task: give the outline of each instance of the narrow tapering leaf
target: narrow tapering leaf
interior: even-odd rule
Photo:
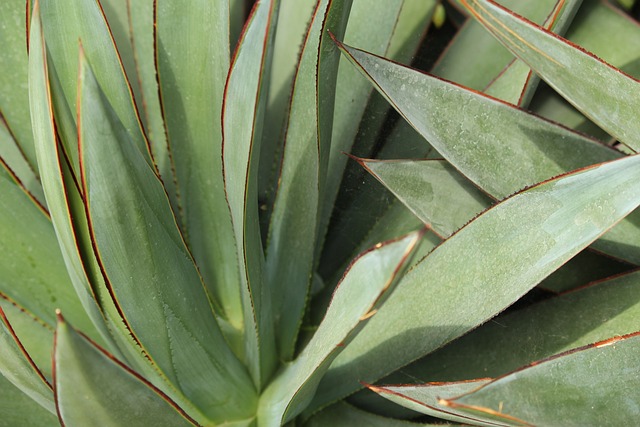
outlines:
[[[492,204],[492,200],[469,181],[462,176],[447,162],[440,160],[393,161],[359,160],[364,167],[379,180],[420,219],[431,227],[443,237],[448,237],[473,218]]]
[[[356,49],[344,46],[344,52],[401,114],[434,148],[468,178],[495,198],[501,199],[525,187],[565,172],[599,162],[621,157],[621,153],[585,136],[528,113],[511,105]],[[635,243],[640,236],[640,229],[635,224],[635,220],[625,220],[594,245],[604,252],[631,262],[640,262],[640,250]],[[456,112],[461,104],[465,104],[465,119],[460,121]],[[501,162],[494,162],[494,158],[500,158]],[[498,124],[490,127],[486,123]]]
[[[98,71],[97,77],[114,108],[118,117],[123,123],[129,136],[151,164],[146,141],[133,99],[132,93],[107,23],[98,0],[72,0],[63,2],[51,1],[40,1],[42,25],[53,65],[59,77],[64,95],[72,111],[76,111],[76,85],[79,51],[79,40],[85,44],[85,49],[90,60],[95,63]]]
[[[443,243],[407,274],[396,291],[373,319],[335,361],[320,386],[313,407],[360,389],[360,381],[372,382],[389,372],[433,351],[500,312],[637,207],[640,203],[640,194],[636,191],[634,182],[640,177],[640,157],[634,156],[591,167],[547,181],[515,195],[486,211]],[[426,301],[440,301],[428,310],[424,309]]]
[[[490,0],[463,0],[465,5],[479,22],[483,24],[494,36],[517,56],[523,60],[550,85],[584,114],[612,135],[634,150],[640,150],[640,127],[635,119],[640,106],[637,96],[632,95],[640,91],[640,82],[575,45],[539,26],[518,16]]]
[[[223,185],[221,150],[221,115],[225,82],[229,68],[229,0],[216,1],[200,0],[191,2],[188,7],[174,1],[155,0],[155,44],[159,86],[170,157],[173,161],[176,183],[176,194],[171,200],[187,242],[212,297],[218,314],[229,323],[228,333],[233,343],[241,340],[243,321],[237,256],[234,250],[234,237]],[[163,180],[174,179],[164,173]]]
[[[275,344],[270,292],[264,285],[264,258],[258,216],[258,162],[265,107],[267,99],[266,86],[267,71],[270,67],[272,47],[279,4],[279,0],[260,0],[254,7],[234,55],[225,90],[222,121],[223,129],[223,166],[225,195],[230,209],[240,270],[240,287],[243,309],[246,361],[257,387],[261,387],[273,371],[276,363]]]
[[[161,181],[139,152],[102,91],[86,59],[81,58],[78,92],[81,169],[84,192],[87,196],[86,211],[98,258],[110,291],[130,329],[142,347],[168,379],[205,414],[213,420],[222,420],[249,417],[254,405],[254,390],[247,372],[230,350],[220,331],[201,279],[181,236]]]
[[[0,423],[6,426],[56,426],[59,422],[55,414],[50,412],[41,406],[17,388],[0,374]]]
[[[0,306],[0,349],[0,373],[14,385],[50,412],[55,413],[55,408],[53,398],[52,387],[46,380],[24,348],[7,319],[2,308]]]
[[[380,244],[354,261],[335,290],[326,314],[312,338],[298,357],[280,373],[269,386],[262,397],[259,416],[266,420],[271,420],[277,425],[289,421],[303,410],[312,398],[318,383],[332,362],[357,334],[371,317],[373,317],[391,292],[398,279],[409,264],[410,257],[422,236],[421,232],[417,232],[396,241]]]
[[[367,386],[373,391],[392,402],[413,410],[430,416],[466,424],[486,426],[494,426],[495,424],[486,424],[477,420],[461,411],[458,411],[441,404],[439,400],[458,396],[473,391],[490,382],[490,379],[481,379],[468,381],[441,383],[430,383],[421,385],[375,386]]]

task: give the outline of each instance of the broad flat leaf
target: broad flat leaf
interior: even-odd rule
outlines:
[[[227,332],[234,343],[242,339],[243,321],[237,253],[234,249],[234,237],[223,185],[221,150],[222,138],[220,121],[226,77],[229,70],[229,2],[225,0],[216,1],[204,0],[191,1],[189,8],[178,2],[167,0],[156,0],[155,23],[157,30],[155,40],[160,94],[170,154],[175,172],[177,198],[172,198],[174,211],[178,217],[186,241],[195,259],[215,306],[218,315],[229,322]],[[250,323],[244,326],[250,332],[253,328]]]
[[[2,309],[7,322],[15,335],[20,340],[20,344],[33,362],[46,381],[50,382],[52,377],[51,366],[51,351],[53,347],[53,338],[54,326],[47,324],[15,303],[6,300],[0,297],[0,309]]]
[[[461,175],[447,162],[440,160],[431,160],[383,161],[359,159],[360,163],[381,182],[420,219],[434,229],[437,233],[446,238],[452,234],[474,217],[492,204],[492,200]]]
[[[61,421],[68,427],[93,425],[98,419],[101,426],[191,426],[197,424],[188,415],[165,395],[137,374],[126,367],[113,356],[74,330],[61,316],[56,331],[54,359],[56,404]]]
[[[243,312],[245,353],[244,358],[257,388],[261,388],[276,367],[276,358],[273,315],[269,288],[265,286],[263,272],[265,263],[258,218],[258,163],[265,104],[267,100],[265,86],[266,72],[270,67],[271,53],[279,4],[279,0],[261,0],[254,6],[234,55],[225,90],[222,117],[222,129],[223,135],[222,154],[225,196],[230,210],[240,271],[240,290]],[[224,249],[231,252],[229,246]]]
[[[2,44],[2,67],[3,71],[0,75],[0,117],[3,117],[14,138],[30,167],[33,171],[37,171],[37,165],[30,119],[28,77],[28,64],[26,36],[25,1],[21,0],[7,0],[0,3],[0,40]]]
[[[640,82],[560,37],[518,16],[489,0],[462,0],[473,15],[480,22],[499,40],[516,55],[523,60],[551,86],[589,118],[623,143],[635,150],[640,150],[640,128],[637,124],[637,112],[640,108],[640,102],[634,94],[640,89]]]
[[[42,18],[42,26],[52,62],[60,79],[61,86],[71,111],[77,111],[76,100],[76,82],[78,70],[79,41],[83,44],[89,58],[95,65],[98,72],[97,78],[119,118],[123,123],[129,136],[146,158],[151,162],[146,140],[142,130],[137,111],[133,101],[132,94],[105,18],[97,0],[72,0],[63,2],[53,1],[40,1],[40,14]]]
[[[0,251],[4,254],[0,259],[0,292],[53,327],[55,323],[55,308],[64,308],[79,325],[95,336],[95,331],[72,287],[50,219],[46,215],[11,178],[2,172],[0,177]]]
[[[526,308],[495,319],[402,370],[399,374],[383,380],[384,383],[406,381],[410,378],[416,378],[422,381],[454,381],[487,376],[498,377],[529,363],[575,348],[616,336],[621,336],[634,332],[640,328],[640,273],[635,272],[623,275],[543,301]]]
[[[130,139],[127,132],[106,98],[85,59],[81,58],[78,92],[80,109],[78,119],[82,180],[87,198],[87,215],[100,264],[113,297],[133,335],[161,372],[198,408],[213,421],[250,417],[254,401],[255,392],[247,372],[228,347],[215,319],[202,281],[180,234],[167,197],[160,180]]]
[[[640,337],[637,333],[621,337],[615,337],[535,363],[496,380],[474,392],[446,402],[451,406],[472,415],[511,425],[553,425],[574,426],[597,425],[633,425],[640,414],[637,404],[640,378],[637,361],[637,355],[640,348]]]
[[[0,371],[5,378],[22,391],[51,413],[55,413],[52,389],[42,374],[37,368],[31,359],[27,357],[24,348],[16,336],[7,319],[2,308],[0,306],[0,349]]]
[[[0,427],[21,427],[44,426],[53,426],[60,425],[55,413],[49,412],[17,388],[0,374]]]
[[[493,197],[501,199],[525,187],[565,172],[599,162],[621,157],[621,153],[589,138],[500,101],[356,49],[344,46],[344,52],[413,127],[443,156],[468,178]],[[598,250],[633,263],[640,262],[640,248],[637,244],[640,234],[635,219],[624,220],[610,233],[594,245]],[[462,120],[458,113],[460,105],[465,105],[465,116]]]
[[[440,403],[440,399],[444,399],[461,395],[472,391],[490,382],[490,379],[481,379],[468,381],[441,383],[432,383],[420,385],[376,386],[367,386],[372,390],[390,401],[426,415],[440,418],[465,424],[471,423],[475,425],[492,426],[496,424],[491,424],[479,423],[471,417],[454,409],[446,407]]]
[[[322,411],[312,417],[309,421],[304,424],[305,427],[324,427],[329,425],[335,427],[367,426],[372,427],[418,427],[439,426],[446,427],[446,424],[426,424],[388,418],[369,413],[343,402],[339,402],[322,410]]]
[[[639,172],[640,157],[633,156],[591,167],[547,181],[517,194],[489,209],[440,245],[408,273],[390,298],[363,330],[336,360],[321,383],[311,409],[358,390],[361,381],[372,382],[420,357],[429,353],[480,324],[504,309],[589,244],[640,204],[640,195],[633,191]]]
[[[305,306],[312,273],[315,266],[316,246],[318,239],[319,215],[323,185],[330,145],[331,121],[338,63],[335,54],[327,46],[325,36],[329,31],[343,33],[351,3],[323,0],[317,4],[301,55],[296,74],[283,150],[283,156],[273,210],[270,220],[266,254],[266,280],[272,295],[275,327],[278,332],[277,348],[281,358],[289,361],[292,357]],[[286,302],[281,295],[287,295]],[[317,80],[315,75],[323,77]]]
[[[377,311],[392,291],[394,286],[410,263],[410,257],[422,236],[422,233],[413,233],[398,240],[378,245],[354,261],[336,288],[325,316],[310,341],[298,357],[277,376],[262,395],[259,418],[275,421],[279,424],[289,421],[303,410],[312,398],[318,384],[331,363]]]

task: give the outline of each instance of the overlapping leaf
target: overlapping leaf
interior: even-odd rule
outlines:
[[[506,9],[489,0],[462,0],[470,11],[492,34],[515,54],[523,60],[564,97],[584,114],[608,132],[633,149],[640,150],[640,129],[635,119],[640,108],[640,102],[635,94],[640,88],[640,82],[576,46],[540,27],[515,15]]]
[[[388,373],[434,350],[498,313],[517,299],[638,206],[640,197],[634,190],[639,157],[629,157],[585,169],[544,182],[507,199],[481,215],[442,244],[407,274],[396,291],[373,319],[336,360],[321,383],[312,408],[357,390],[360,386],[359,381],[373,382]],[[426,302],[435,300],[439,303],[425,310]]]
[[[99,85],[86,60],[82,59],[78,85],[79,99],[79,126],[82,180],[86,199],[86,211],[98,258],[108,286],[128,326],[144,350],[174,385],[211,419],[247,418],[251,414],[255,393],[247,372],[228,347],[219,329],[201,279],[177,227],[168,199],[160,180],[133,143]]]
[[[364,326],[369,318],[373,317],[391,292],[398,279],[409,264],[410,257],[422,236],[422,233],[414,233],[396,241],[378,245],[354,261],[335,290],[325,317],[309,342],[299,356],[280,373],[269,386],[262,397],[259,416],[266,420],[289,421],[303,410],[312,398],[318,383],[335,358],[350,342]]]
[[[234,236],[223,184],[221,150],[222,136],[220,119],[226,78],[229,70],[229,1],[194,1],[187,7],[175,1],[157,0],[155,4],[155,43],[158,77],[162,109],[166,126],[167,140],[175,176],[163,175],[163,181],[176,180],[176,188],[171,200],[188,245],[202,274],[219,316],[228,321],[227,333],[236,348],[242,337],[243,323],[237,255],[234,250]],[[141,14],[152,10],[148,5],[146,10],[136,10],[136,18],[143,19]],[[153,78],[152,71],[144,67],[145,77]],[[153,86],[145,89],[148,97],[153,97]],[[251,324],[246,324],[247,331],[252,329]]]
[[[242,302],[244,329],[245,359],[257,388],[261,388],[276,366],[275,342],[270,290],[265,287],[263,274],[264,257],[258,218],[258,162],[265,103],[267,99],[264,87],[265,70],[269,69],[274,32],[274,24],[277,20],[278,0],[261,0],[254,6],[233,58],[225,89],[222,116],[223,145],[222,152],[224,191],[231,217],[240,271],[240,293]]]
[[[599,342],[531,365],[496,380],[469,394],[445,401],[447,405],[479,418],[509,425],[555,425],[561,419],[567,425],[629,425],[634,423],[639,414],[637,405],[640,376],[637,366],[637,354],[640,343],[638,333]]]
[[[409,123],[450,162],[467,177],[492,196],[501,199],[524,187],[565,172],[603,161],[619,158],[622,154],[591,139],[494,99],[358,50],[344,46],[343,50]],[[640,262],[640,250],[635,243],[640,236],[640,230],[635,224],[635,220],[624,220],[594,246],[605,253],[633,262]],[[458,114],[462,104],[464,114],[461,121]]]
[[[188,415],[165,395],[134,372],[128,369],[114,357],[74,330],[64,319],[60,318],[57,326],[54,359],[56,406],[61,422],[70,427],[92,425],[98,420],[101,425],[114,427],[123,425],[138,426],[152,425],[163,426],[192,426],[197,424]]]

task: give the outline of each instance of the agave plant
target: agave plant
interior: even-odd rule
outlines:
[[[634,268],[640,264],[640,157],[640,95],[640,27],[621,10],[604,0],[462,1],[258,0],[250,9],[240,0],[84,0],[4,0],[0,5],[0,114],[0,243],[4,255],[0,261],[0,426],[365,425],[405,426],[449,423],[479,425],[631,425],[640,416],[640,275]],[[409,67],[420,51],[440,56],[428,73]],[[456,33],[442,52],[430,44],[444,22]]]

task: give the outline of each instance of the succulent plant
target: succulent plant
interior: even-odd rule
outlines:
[[[640,273],[639,179],[640,121],[640,26],[618,8],[633,8],[633,1],[614,5],[602,0],[462,1],[412,0],[256,0],[190,0],[33,0],[6,0],[0,3],[0,161],[0,248],[0,425],[14,426],[371,425],[632,425],[640,416]],[[430,55],[439,57],[427,72],[409,66]],[[438,48],[441,24],[455,34],[445,49]]]

